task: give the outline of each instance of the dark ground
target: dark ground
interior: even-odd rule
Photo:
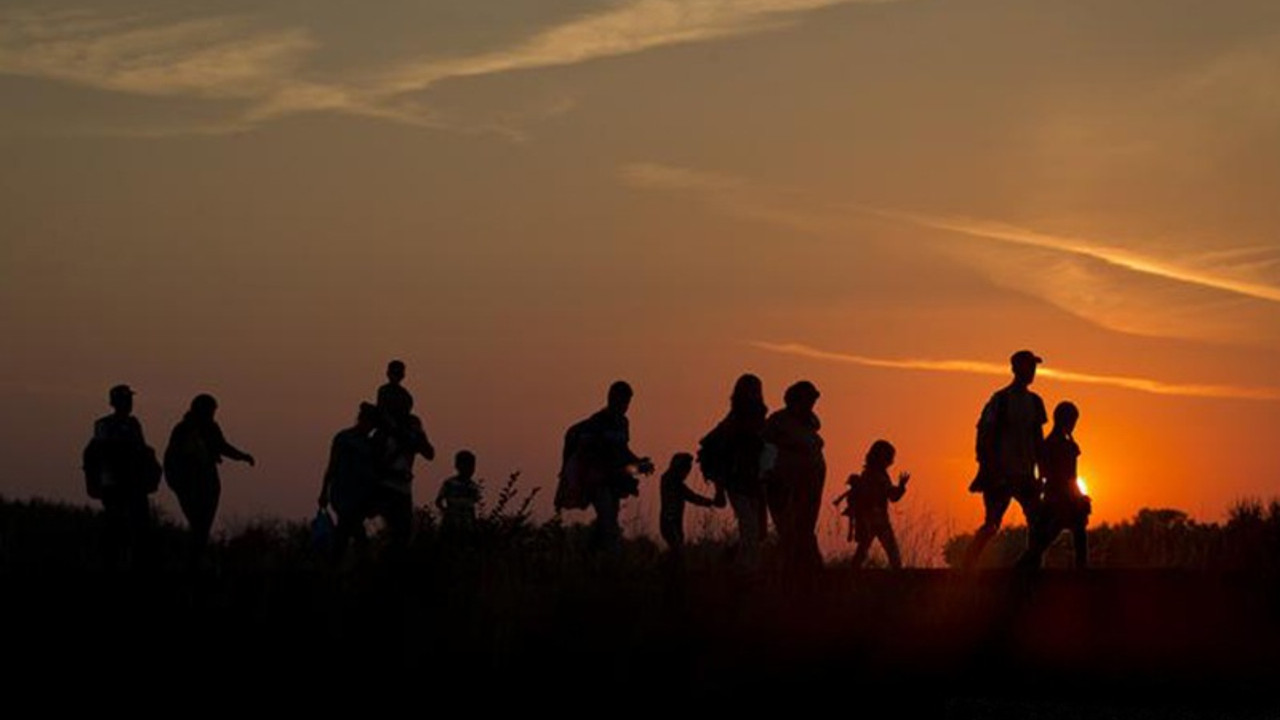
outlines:
[[[945,570],[861,571],[837,566],[810,580],[734,573],[717,545],[692,549],[685,571],[676,571],[645,540],[629,544],[616,562],[603,564],[581,549],[581,533],[569,528],[487,537],[459,550],[424,532],[403,562],[350,562],[336,571],[308,549],[302,528],[249,531],[221,543],[199,573],[183,571],[172,555],[148,571],[107,570],[90,548],[71,541],[52,548],[50,531],[9,516],[0,533],[0,608],[5,695],[65,703],[161,710],[267,706],[332,714],[347,708],[396,713],[407,701],[416,713],[509,711],[625,715],[693,710],[974,718],[1280,718],[1280,586],[1262,574],[1143,570],[1046,571],[1033,579],[993,570],[968,576]],[[181,535],[170,529],[163,542],[180,543]]]

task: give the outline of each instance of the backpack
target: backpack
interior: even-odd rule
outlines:
[[[593,461],[591,450],[592,441],[587,436],[589,429],[589,421],[582,421],[570,427],[565,434],[564,460],[558,478],[554,502],[555,509],[585,509],[590,507],[591,497],[595,488],[600,482],[598,467]]]
[[[722,421],[699,441],[699,447],[695,457],[704,478],[715,481],[726,480],[732,470],[733,461],[732,451],[727,432]]]
[[[864,483],[859,473],[851,473],[846,482],[848,489],[845,507],[842,514],[851,518],[854,517],[863,489]]]
[[[988,403],[994,403],[994,422],[989,425],[983,424],[981,414],[978,422],[975,443],[975,450],[979,467],[968,488],[969,492],[981,493],[999,483],[1000,479],[995,476],[997,459],[999,455],[999,443],[1006,421],[1008,401],[1006,390],[999,390]]]
[[[139,464],[137,468],[139,488],[148,495],[154,493],[158,490],[163,474],[163,469],[155,451],[150,445],[144,445],[138,452],[138,460]]]
[[[163,471],[154,449],[147,445],[124,446],[94,437],[83,450],[82,463],[87,493],[91,499],[101,500],[109,486],[132,490],[139,490],[146,494],[154,493],[158,489]]]

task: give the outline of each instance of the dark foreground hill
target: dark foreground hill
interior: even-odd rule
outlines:
[[[967,576],[943,570],[853,572],[837,566],[814,578],[787,578],[768,565],[757,575],[734,571],[720,545],[695,546],[679,570],[646,541],[629,542],[619,557],[606,562],[587,551],[579,528],[495,523],[467,544],[445,544],[427,522],[407,557],[393,564],[379,546],[335,569],[310,550],[304,526],[253,527],[220,543],[201,572],[187,572],[162,551],[148,569],[108,570],[90,543],[97,516],[64,508],[27,506],[20,521],[6,504],[0,552],[6,686],[13,690],[64,690],[91,702],[141,692],[149,704],[194,708],[217,702],[264,703],[266,695],[299,706],[376,708],[413,701],[424,713],[457,706],[472,712],[555,710],[565,714],[626,714],[692,707],[866,716],[870,711],[943,717],[1276,717],[1280,662],[1280,591],[1263,576],[1178,570],[1048,571],[1033,579],[993,571]],[[176,529],[161,531],[160,544],[181,542]]]

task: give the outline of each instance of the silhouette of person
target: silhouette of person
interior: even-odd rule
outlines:
[[[402,384],[406,374],[406,365],[399,359],[389,361],[386,371],[387,382],[378,388],[376,396],[377,407],[394,418],[405,418],[412,412],[414,403],[413,396]]]
[[[899,501],[905,493],[910,473],[900,473],[896,486],[891,480],[888,471],[895,461],[896,449],[886,440],[876,440],[866,453],[862,473],[849,476],[849,490],[836,499],[836,505],[843,499],[847,504],[846,514],[850,517],[850,526],[857,544],[852,562],[854,569],[863,567],[873,540],[880,540],[892,569],[902,569],[900,552],[888,513],[888,503]]]
[[[440,487],[435,500],[436,507],[442,512],[442,533],[447,537],[464,537],[470,534],[475,524],[477,506],[481,499],[481,487],[474,477],[476,466],[476,456],[468,450],[461,450],[455,454],[454,468],[456,474],[444,481]]]
[[[739,559],[746,567],[756,567],[759,549],[767,531],[767,513],[761,475],[760,458],[764,443],[764,429],[768,411],[760,378],[752,374],[744,374],[737,379],[731,393],[729,413],[700,442],[698,458],[703,475],[717,486],[716,499],[721,505],[726,499],[733,512],[738,530]]]
[[[190,529],[192,563],[197,562],[206,547],[219,504],[221,488],[218,466],[224,457],[254,466],[255,457],[229,444],[215,418],[218,401],[210,394],[199,394],[191,401],[189,410],[172,430],[164,456],[164,466],[167,482],[176,495]]]
[[[556,508],[582,508],[590,505],[596,515],[593,541],[598,550],[617,551],[621,538],[619,519],[621,499],[638,494],[638,482],[631,472],[633,468],[642,475],[650,475],[654,469],[650,458],[635,455],[629,447],[629,422],[626,416],[633,396],[632,386],[623,381],[616,381],[609,387],[606,407],[567,429],[562,457],[562,467],[556,500]]]
[[[670,551],[679,554],[685,544],[684,525],[685,504],[692,504],[704,507],[711,507],[715,501],[711,498],[704,497],[688,487],[686,481],[693,467],[693,455],[681,451],[672,456],[668,469],[661,475],[660,486],[660,532]]]
[[[846,542],[854,542],[855,518],[854,500],[862,477],[858,473],[852,473],[846,480],[846,490],[834,499],[832,504],[838,508],[844,502],[844,509],[840,511],[842,516],[847,518]]]
[[[109,402],[114,412],[95,421],[92,436],[83,453],[83,468],[88,496],[102,502],[107,528],[107,544],[114,561],[125,567],[150,551],[152,517],[148,496],[157,490],[161,475],[161,468],[154,451],[146,442],[140,422],[132,413],[134,392],[128,385],[116,385],[109,390]]]
[[[822,439],[819,433],[821,422],[813,410],[820,394],[810,381],[800,381],[787,388],[784,394],[784,407],[768,417],[764,432],[765,449],[762,454],[767,505],[779,535],[779,540],[786,566],[790,571],[809,572],[822,568],[822,559],[816,536],[816,527],[820,510],[826,471]]]
[[[1037,466],[1043,442],[1043,427],[1048,419],[1043,400],[1028,388],[1035,380],[1037,366],[1044,361],[1029,350],[1019,350],[1010,357],[1013,380],[1009,385],[995,392],[984,407],[978,423],[976,449],[979,470],[969,489],[983,495],[985,518],[966,553],[963,567],[968,570],[975,566],[984,548],[999,530],[1005,513],[1013,499],[1019,503],[1029,526],[1035,522],[1041,489],[1037,473]]]
[[[1032,570],[1040,568],[1044,554],[1063,531],[1069,531],[1073,538],[1075,567],[1079,569],[1086,568],[1088,563],[1087,528],[1088,518],[1091,512],[1091,499],[1081,491],[1077,481],[1077,461],[1081,451],[1073,436],[1079,417],[1079,409],[1072,402],[1061,402],[1055,408],[1053,415],[1054,426],[1044,442],[1040,458],[1040,468],[1045,481],[1044,494],[1037,521],[1031,525],[1028,547],[1018,564],[1020,568]]]
[[[382,476],[372,498],[371,512],[385,519],[393,547],[401,550],[407,547],[411,535],[413,515],[412,486],[414,461],[419,455],[429,462],[435,458],[435,451],[427,436],[423,423],[419,417],[412,413],[414,402],[412,395],[401,384],[405,375],[404,362],[392,359],[387,368],[388,382],[379,388],[377,394],[378,407],[382,415],[374,437],[382,455],[381,469]]]
[[[372,436],[379,423],[381,414],[375,405],[362,401],[354,425],[338,432],[332,440],[328,464],[324,474],[318,504],[321,509],[332,507],[337,517],[333,545],[334,559],[340,558],[351,540],[362,544],[366,539],[364,522],[370,513],[372,496],[381,474],[379,465],[381,460],[378,446]]]

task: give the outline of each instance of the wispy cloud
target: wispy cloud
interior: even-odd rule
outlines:
[[[805,202],[792,190],[762,188],[742,178],[727,175],[653,163],[643,162],[622,166],[620,175],[625,184],[641,188],[700,192],[729,210],[743,214],[778,213],[785,209],[793,215],[802,202],[804,211],[832,223],[858,216],[872,216],[928,229],[945,231],[979,239],[1048,250],[1094,259],[1121,269],[1158,278],[1270,302],[1280,302],[1280,285],[1249,278],[1257,269],[1273,267],[1280,259],[1275,247],[1250,247],[1194,255],[1182,258],[1163,257],[1130,249],[1126,246],[1087,238],[1053,234],[997,221],[956,217],[873,207],[854,203],[842,204]]]
[[[1050,233],[998,221],[962,218],[826,200],[792,188],[777,188],[725,174],[648,162],[625,165],[618,170],[622,183],[640,189],[689,193],[726,214],[833,237],[856,236],[865,242],[868,218],[939,233],[929,247],[978,268],[996,284],[1043,300],[1067,312],[1111,330],[1140,335],[1255,344],[1266,340],[1257,330],[1259,321],[1275,314],[1271,306],[1280,301],[1280,286],[1270,281],[1280,260],[1280,248],[1256,246],[1187,253],[1157,252],[1151,242],[1107,242],[1085,237]],[[953,243],[946,236],[969,241]]]
[[[1050,234],[999,222],[929,215],[907,212],[859,208],[862,210],[922,227],[947,231],[978,238],[1069,253],[1099,260],[1110,265],[1141,274],[1271,302],[1280,302],[1280,285],[1255,281],[1196,265],[1194,258],[1182,261],[1160,257],[1084,238]],[[1215,255],[1220,260],[1231,255]],[[1274,256],[1266,259],[1274,263]]]
[[[1037,376],[1064,382],[1106,386],[1154,394],[1186,397],[1272,401],[1280,400],[1280,388],[1266,387],[1251,387],[1215,384],[1190,384],[1172,383],[1150,378],[1093,374],[1042,366]],[[872,368],[934,372],[975,374],[1008,377],[1010,372],[1007,365],[981,361],[957,359],[940,360],[930,359],[889,359],[823,350],[802,344],[753,341],[752,346],[771,352],[816,360],[843,363]]]
[[[156,23],[135,15],[115,16],[86,11],[47,15],[23,13],[0,14],[0,74],[52,79],[110,91],[149,96],[179,96],[206,99],[253,99],[275,91],[290,83],[305,56],[318,46],[306,29],[254,30],[247,18],[224,16]]]
[[[633,54],[666,46],[701,42],[785,27],[804,12],[841,4],[894,2],[899,0],[635,0],[598,12],[578,17],[548,28],[511,47],[452,58],[428,57],[401,62],[377,72],[346,92],[281,92],[254,109],[256,118],[264,119],[308,111],[339,110],[415,123],[425,116],[398,100],[405,95],[422,92],[445,81],[577,64],[599,59]]]
[[[786,25],[798,13],[841,4],[889,2],[893,0],[635,0],[604,11],[577,18],[544,31],[513,47],[466,57],[408,63],[387,74],[380,83],[382,91],[397,93],[421,90],[441,80],[574,64],[601,58],[632,54],[664,46],[705,41],[777,28]]]
[[[409,98],[445,81],[562,66],[638,53],[666,46],[707,41],[780,28],[795,23],[802,13],[836,5],[885,3],[902,0],[633,0],[559,22],[507,47],[451,57],[432,56],[394,60],[379,67],[323,70],[311,62],[324,45],[302,22],[293,27],[260,30],[249,17],[222,16],[163,21],[141,14],[118,14],[89,10],[66,12],[0,11],[0,73],[61,81],[109,91],[139,95],[246,101],[249,105],[223,123],[205,123],[192,132],[244,130],[270,120],[303,113],[339,113],[427,127],[446,127],[451,124],[436,109]],[[506,121],[486,123],[492,131],[519,137]],[[542,110],[523,115],[544,117]]]

